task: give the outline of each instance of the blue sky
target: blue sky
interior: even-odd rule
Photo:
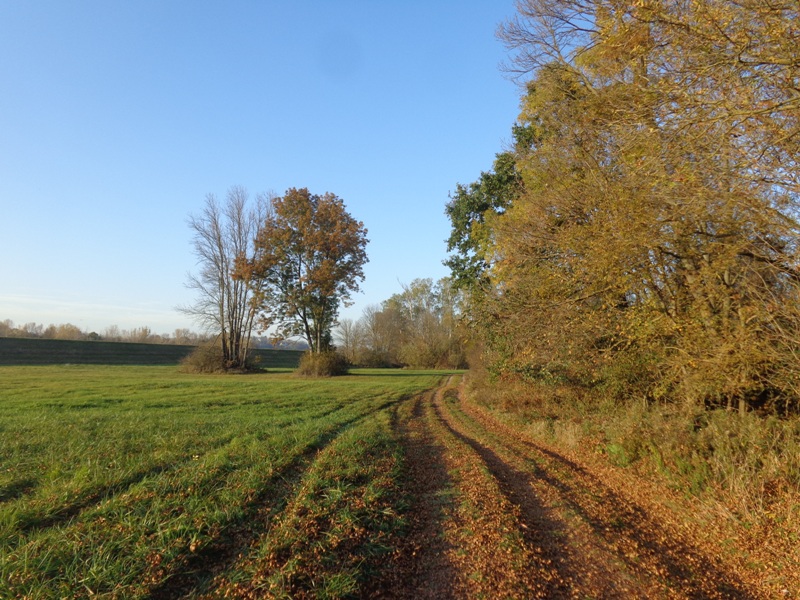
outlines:
[[[508,54],[494,35],[498,24],[513,15],[513,0],[225,1],[129,0],[24,1],[0,0],[0,253],[0,321],[74,324],[97,332],[112,324],[127,328],[147,325],[159,334],[194,325],[174,307],[192,302],[192,291],[185,288],[186,274],[196,269],[186,217],[201,210],[207,193],[223,197],[230,186],[243,185],[252,194],[307,186],[313,193],[334,192],[370,231],[364,290],[341,316],[357,318],[365,306],[379,303],[416,277],[443,277],[449,226],[443,209],[457,182],[468,183],[491,166],[495,153],[503,149],[518,111],[520,91],[498,68]]]

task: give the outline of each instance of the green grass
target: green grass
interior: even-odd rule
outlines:
[[[403,500],[396,483],[402,460],[391,422],[392,412],[400,402],[440,382],[442,373],[398,371],[358,371],[347,377],[309,381],[284,373],[235,376],[186,375],[171,367],[47,366],[0,368],[0,597],[50,598],[99,596],[108,598],[189,597],[272,587],[272,594],[342,597],[356,592],[387,549],[392,532],[403,525],[398,510]]]
[[[784,418],[765,416],[752,412],[742,415],[735,411],[653,403],[636,398],[619,400],[600,393],[566,385],[551,385],[542,383],[494,385],[475,377],[472,392],[478,400],[508,419],[512,426],[524,429],[530,434],[563,447],[586,450],[592,448],[597,454],[605,454],[612,464],[655,476],[691,497],[705,498],[712,502],[721,502],[742,520],[791,522],[797,525],[800,508],[795,499],[800,491],[800,418],[796,415]]]

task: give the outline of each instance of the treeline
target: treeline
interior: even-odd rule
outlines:
[[[468,292],[467,314],[491,372],[500,377],[565,383],[603,391],[604,396],[682,403],[688,406],[787,413],[800,409],[800,183],[800,9],[796,2],[725,2],[521,0],[517,17],[502,28],[501,35],[515,54],[510,69],[526,81],[521,114],[513,129],[513,144],[472,184],[458,186],[446,209],[452,223],[449,264],[456,284]]]
[[[88,332],[71,323],[45,326],[34,322],[25,323],[17,326],[11,319],[0,321],[0,337],[15,338],[48,339],[84,341],[100,341],[187,345],[195,345],[210,340],[208,335],[196,333],[188,329],[179,328],[172,333],[155,334],[148,326],[139,327],[128,330],[122,329],[115,325],[107,327],[102,333]]]
[[[208,333],[197,333],[187,328],[176,328],[172,334],[167,333],[155,334],[147,325],[128,330],[112,325],[104,329],[102,333],[88,332],[70,323],[46,326],[33,322],[17,325],[9,319],[0,322],[0,338],[54,339],[61,340],[118,342],[179,345],[198,345],[213,341],[215,336]],[[257,349],[305,350],[309,347],[303,340],[291,339],[276,341],[267,336],[254,336],[249,347]]]
[[[353,365],[371,367],[462,368],[466,366],[465,334],[459,323],[464,293],[452,286],[450,279],[445,278],[435,282],[431,279],[416,279],[399,293],[382,302],[380,306],[368,306],[358,320],[342,319],[335,332],[337,350]]]

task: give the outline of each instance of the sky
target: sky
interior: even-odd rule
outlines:
[[[518,113],[520,90],[499,68],[509,55],[495,34],[498,25],[514,15],[513,0],[229,0],[213,2],[197,0],[0,0],[0,320],[77,325],[86,331],[147,326],[156,333],[199,327],[175,308],[193,303],[196,293],[186,287],[187,274],[198,271],[186,218],[200,213],[208,193],[223,199],[231,186],[243,186],[252,195],[306,187],[313,193],[331,192],[342,198],[350,214],[368,228],[366,278],[341,317],[357,319],[366,306],[379,304],[416,278],[444,278],[449,222],[443,210],[456,184],[474,182],[505,146]]]

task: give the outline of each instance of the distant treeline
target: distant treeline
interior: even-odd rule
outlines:
[[[168,365],[177,364],[196,348],[192,345],[117,342],[0,337],[0,366],[21,365],[82,364],[129,365]],[[296,350],[254,349],[253,354],[255,365],[267,368],[296,368],[303,351]]]
[[[100,333],[93,331],[88,332],[71,323],[45,326],[34,322],[17,325],[9,319],[0,322],[0,338],[13,338],[30,339],[105,342],[194,346],[210,341],[214,337],[207,334],[195,332],[185,328],[175,329],[173,333],[155,333],[147,326],[137,327],[129,330],[120,328],[116,325],[109,326]],[[284,350],[306,350],[307,344],[293,340],[286,340],[276,344],[265,337],[251,339],[251,347],[265,349],[273,348]]]
[[[116,325],[109,326],[100,333],[93,331],[86,331],[71,323],[45,325],[33,322],[17,325],[9,319],[0,322],[0,338],[18,338],[87,341],[127,342],[138,343],[188,345],[196,345],[208,340],[210,336],[203,334],[199,334],[188,329],[175,329],[173,333],[156,333],[146,326],[138,327],[128,330],[120,328]]]
[[[367,306],[359,320],[341,319],[335,332],[337,350],[344,355],[350,364],[367,367],[407,367],[433,369],[459,369],[467,367],[467,332],[459,325],[464,297],[462,292],[454,288],[450,279],[446,278],[435,281],[428,279],[414,279],[409,285],[404,285],[402,292],[393,295],[378,306]]]

